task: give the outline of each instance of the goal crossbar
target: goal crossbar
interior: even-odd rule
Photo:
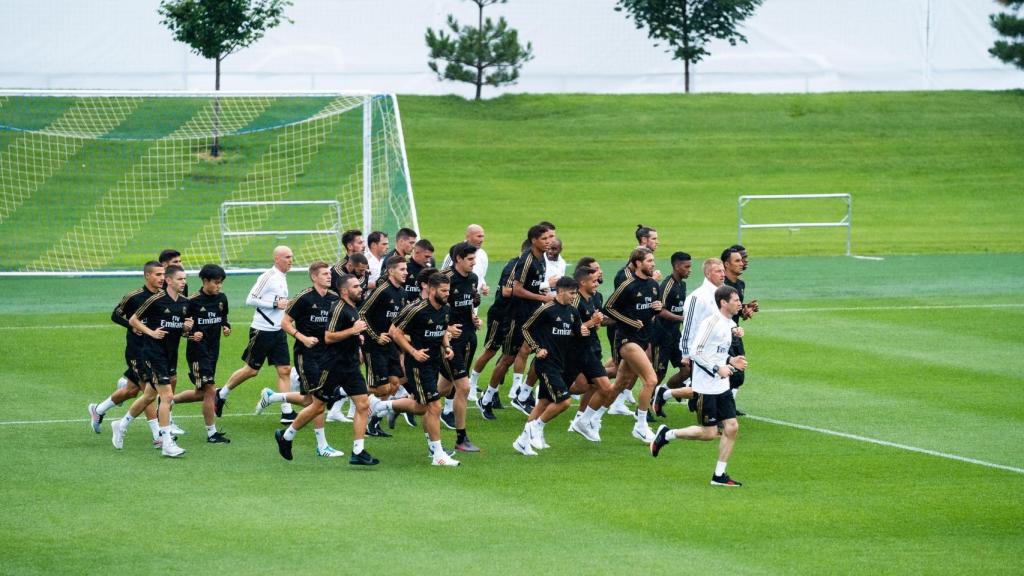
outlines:
[[[737,243],[742,244],[743,230],[748,229],[808,228],[830,228],[843,227],[847,228],[845,256],[851,256],[852,232],[852,196],[847,193],[823,193],[821,194],[795,194],[773,195],[743,195],[738,198],[737,229]],[[753,200],[806,200],[808,199],[844,199],[846,204],[846,213],[839,221],[817,222],[749,223],[745,221],[743,214],[743,208]]]
[[[342,222],[341,203],[335,200],[312,200],[308,201],[230,201],[222,202],[220,208],[221,246],[221,265],[227,265],[227,238],[232,237],[285,235],[334,235],[337,240],[337,254],[341,254],[342,246]],[[257,230],[237,231],[229,230],[227,222],[227,212],[231,207],[252,206],[282,206],[314,205],[331,206],[335,214],[334,225],[329,229],[267,230]]]

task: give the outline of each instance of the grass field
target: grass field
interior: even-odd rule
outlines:
[[[383,464],[369,471],[315,457],[312,432],[300,431],[292,463],[278,457],[272,435],[277,418],[250,416],[259,390],[274,380],[266,373],[234,392],[220,424],[233,444],[206,445],[198,405],[178,406],[185,458],[169,461],[150,448],[145,423],[134,423],[121,453],[110,446],[109,417],[99,437],[88,428],[86,405],[106,398],[123,368],[123,332],[108,320],[111,308],[139,279],[0,278],[0,347],[7,355],[0,376],[1,574],[142,572],[254,573],[311,572],[418,574],[434,569],[456,574],[635,573],[842,574],[1019,573],[1024,546],[1024,312],[1024,243],[1020,181],[1024,181],[1024,93],[1011,92],[792,96],[512,97],[477,104],[446,98],[401,98],[421,228],[439,247],[455,242],[470,219],[487,227],[492,280],[528,225],[544,217],[558,223],[568,261],[589,253],[602,259],[606,272],[621,266],[636,222],[655,225],[660,231],[659,266],[678,248],[706,258],[735,240],[735,196],[748,193],[853,192],[855,253],[884,257],[878,261],[840,257],[842,236],[828,231],[781,231],[750,236],[749,298],[759,298],[763,312],[746,326],[750,375],[738,403],[747,413],[729,470],[745,487],[730,491],[707,486],[716,455],[713,445],[675,442],[657,460],[629,434],[630,418],[607,416],[599,446],[567,433],[564,415],[548,429],[551,449],[528,461],[510,448],[525,418],[505,409],[494,423],[469,413],[469,433],[485,452],[466,456],[458,470],[429,467],[422,433],[399,424],[393,439],[368,439],[368,448]],[[223,342],[219,382],[237,367],[251,310],[242,305],[254,276],[236,276],[225,284],[237,333]],[[336,449],[351,450],[351,426],[330,424],[327,435]],[[688,426],[693,415],[671,404],[667,423]],[[15,229],[24,235],[43,234],[40,213]],[[293,293],[308,283],[299,270],[288,276]],[[802,217],[810,207],[764,217]]]

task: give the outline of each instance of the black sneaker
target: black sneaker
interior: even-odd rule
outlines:
[[[662,448],[670,442],[666,439],[666,434],[669,430],[668,426],[662,424],[657,430],[654,441],[650,445],[650,451],[652,456],[656,458]]]
[[[646,422],[649,424],[653,424],[657,422],[656,420],[650,411],[648,411],[646,415]]]
[[[387,425],[389,429],[395,429],[396,421],[399,414],[393,411],[388,414],[387,419]]]
[[[415,428],[417,427],[417,421],[415,415],[411,413],[403,413],[404,420],[405,420],[408,426]]]
[[[446,413],[442,413],[440,420],[448,429],[455,430],[455,420],[454,411]]]
[[[663,399],[663,394],[668,389],[664,386],[658,386],[655,390],[651,404],[652,410],[657,417],[665,418],[666,416],[663,409],[666,402]]]
[[[688,410],[691,412],[697,412],[698,394],[694,393],[692,397],[687,401]]]
[[[746,416],[747,414],[737,408],[736,411],[736,416],[739,417]]]
[[[223,408],[226,403],[226,400],[221,398],[220,394],[221,388],[215,388],[215,415],[218,417],[222,417]]]
[[[350,456],[350,465],[371,466],[379,464],[379,460],[371,456],[368,451],[364,450],[357,454],[353,452]]]
[[[298,414],[294,409],[292,412],[287,414],[283,413],[281,415],[279,422],[284,425],[285,424],[291,424],[296,418]]]
[[[518,410],[524,414],[528,416],[530,415],[532,408],[529,401],[523,402],[519,401],[517,397],[511,401],[514,408]]]
[[[384,438],[391,437],[391,435],[383,430],[380,425],[382,420],[379,416],[372,416],[367,424],[366,435]]]
[[[525,404],[526,404],[527,408],[528,408],[527,413],[532,412],[533,409],[536,405],[536,401],[535,397],[531,394],[528,398]]]
[[[719,476],[713,476],[710,483],[713,486],[738,487],[743,485],[741,483],[730,478],[728,474],[723,474]]]
[[[207,438],[207,443],[223,443],[225,444],[230,443],[230,439],[229,439],[220,432],[217,432]]]
[[[489,406],[493,410],[498,410],[506,408],[502,403],[500,399],[500,394],[495,393]]]
[[[279,452],[283,458],[289,461],[293,459],[292,452],[292,441],[284,439],[284,431],[280,429],[276,430],[274,435],[278,445]]]
[[[481,399],[477,399],[477,405],[484,419],[491,420],[495,420],[497,419],[492,410],[493,406],[493,402],[489,404],[484,404]]]

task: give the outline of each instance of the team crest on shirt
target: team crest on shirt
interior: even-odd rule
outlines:
[[[556,322],[560,322],[562,321],[560,317],[561,316],[556,316]]]
[[[200,312],[204,312],[206,311],[205,307],[201,307],[199,311]]]
[[[318,309],[318,306],[314,303],[313,305],[312,303],[312,308],[314,309]]]
[[[169,314],[172,312],[168,309],[170,308],[165,308],[164,312],[165,314]]]

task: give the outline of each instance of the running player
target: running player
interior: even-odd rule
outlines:
[[[513,389],[516,396],[511,403],[524,414],[529,415],[534,407],[531,388],[525,385],[526,362],[530,349],[524,345],[524,336],[521,328],[527,319],[543,304],[554,300],[554,295],[547,291],[542,291],[545,273],[545,253],[554,238],[553,228],[543,223],[532,226],[528,232],[529,249],[523,251],[510,279],[514,301],[515,315],[509,325],[509,329],[503,349],[503,358],[495,369],[495,375],[499,373],[499,367],[513,363]]]
[[[556,282],[556,293],[553,301],[542,304],[523,324],[524,340],[536,357],[536,368],[540,383],[537,402],[530,414],[522,432],[513,443],[513,449],[526,456],[536,456],[536,450],[548,448],[544,435],[544,426],[569,407],[571,400],[568,383],[564,380],[567,358],[574,336],[589,336],[589,331],[582,323],[577,310],[572,303],[577,296],[578,284],[573,278],[563,277]]]
[[[143,266],[144,286],[125,294],[112,312],[111,319],[115,323],[126,328],[125,358],[127,369],[119,380],[114,392],[98,404],[89,404],[88,408],[92,430],[98,435],[101,431],[101,424],[107,411],[129,399],[137,397],[149,380],[148,368],[142,358],[143,336],[132,329],[129,323],[129,319],[138,307],[163,287],[165,270],[163,265],[156,261],[149,261]],[[159,426],[155,406],[148,404],[145,411],[146,417],[152,433],[155,446],[160,446]]]
[[[748,265],[746,251],[741,245],[735,245],[723,251],[722,256],[725,277],[723,283],[736,289],[741,302],[744,302],[744,295],[746,287],[745,282],[741,277]],[[741,319],[749,321],[758,310],[758,303],[756,299],[748,303],[744,303],[739,312],[733,316],[733,320],[738,326]],[[739,389],[744,384],[745,376],[745,371],[738,371],[730,377],[730,388],[735,400]],[[741,337],[735,336],[729,352],[730,356],[745,356],[745,347]],[[746,414],[737,408],[737,416],[745,416]]]
[[[187,335],[193,325],[187,298],[180,293],[186,282],[186,274],[182,268],[172,265],[165,268],[165,280],[167,288],[156,293],[139,306],[129,319],[131,327],[145,337],[141,354],[152,370],[148,384],[142,396],[135,400],[128,412],[123,418],[112,423],[112,441],[116,449],[123,448],[123,439],[132,420],[159,396],[161,400],[158,411],[163,456],[176,457],[186,452],[176,444],[170,429],[170,410],[173,399],[171,380],[176,374],[178,347],[183,334]],[[203,334],[198,333],[190,338],[201,339]]]
[[[420,288],[418,280],[418,276],[423,269],[428,267],[432,268],[436,266],[433,259],[434,248],[433,244],[427,239],[420,239],[413,246],[411,258],[409,259],[407,268],[408,272],[405,286],[406,294],[406,302],[412,302],[420,298]]]
[[[747,362],[745,356],[729,356],[733,336],[743,337],[743,331],[729,318],[741,312],[742,304],[736,290],[730,286],[723,286],[715,290],[714,299],[719,308],[701,322],[691,358],[694,364],[693,385],[699,396],[697,413],[698,425],[672,430],[665,425],[660,426],[650,448],[652,456],[657,457],[661,449],[676,438],[709,441],[719,437],[719,425],[722,430],[717,464],[710,483],[715,486],[740,487],[741,483],[730,478],[725,469],[737,437],[739,425],[736,417],[735,402],[729,387],[729,378],[733,373],[747,369]]]
[[[186,344],[186,355],[189,377],[195,388],[175,394],[174,399],[175,404],[202,402],[202,412],[205,423],[208,443],[230,443],[229,439],[217,429],[215,417],[215,378],[221,335],[228,336],[232,333],[228,317],[229,311],[228,300],[221,290],[226,274],[222,267],[215,264],[205,264],[198,274],[203,284],[201,289],[189,298],[189,307],[195,321],[193,334],[197,335],[201,333],[201,337],[189,339]]]
[[[223,387],[217,389],[215,400],[216,414],[220,417],[229,394],[233,389],[245,381],[256,376],[265,361],[276,367],[278,392],[290,392],[290,365],[286,336],[281,330],[281,322],[288,304],[288,290],[286,274],[292,266],[293,252],[286,246],[278,246],[273,250],[274,266],[260,275],[248,296],[245,304],[256,307],[249,333],[249,341],[242,355],[244,365],[233,373]],[[284,401],[281,408],[281,423],[286,424],[294,420],[295,413],[290,403]]]
[[[466,410],[470,386],[466,367],[473,357],[477,344],[477,331],[481,322],[475,311],[480,297],[477,291],[479,280],[473,271],[477,248],[466,241],[455,246],[453,253],[453,266],[441,272],[449,281],[450,288],[448,301],[451,311],[449,328],[450,334],[450,343],[454,353],[451,359],[442,358],[439,390],[445,397],[445,404],[441,419],[447,427],[455,429],[457,434],[456,449],[463,452],[480,452],[479,448],[468,438],[466,431]]]
[[[383,258],[385,262],[394,256],[398,256],[408,261],[411,255],[413,248],[418,236],[416,232],[409,228],[400,228],[395,235],[395,241],[393,249],[385,254]]]
[[[450,310],[447,303],[450,287],[449,280],[440,274],[434,274],[429,279],[425,297],[418,302],[407,306],[391,328],[392,338],[404,353],[404,365],[407,377],[405,387],[416,403],[418,412],[425,413],[423,425],[428,438],[428,446],[434,466],[459,466],[459,462],[450,457],[442,448],[440,433],[440,421],[441,407],[438,401],[440,397],[437,384],[442,355],[449,360],[455,355],[449,344],[449,334],[447,328],[449,324]],[[380,403],[387,409],[390,401]]]
[[[291,402],[306,406],[312,403],[311,390],[319,387],[326,352],[325,333],[333,304],[339,300],[339,294],[329,288],[332,278],[332,272],[327,262],[317,261],[309,266],[309,276],[313,286],[300,292],[289,303],[281,322],[282,330],[294,338],[293,353],[293,363],[299,379],[300,388],[298,392],[275,393],[269,388],[262,389],[255,413],[261,414],[271,403]],[[325,416],[318,411],[313,418],[318,455],[324,457],[341,457],[343,452],[335,449],[327,442],[324,427]]]
[[[643,389],[638,400],[637,420],[632,432],[634,437],[646,442],[653,441],[653,434],[647,422],[647,413],[654,390],[657,384],[657,376],[646,351],[651,343],[651,328],[654,318],[662,308],[662,303],[659,299],[658,284],[653,278],[655,261],[653,253],[647,248],[636,248],[630,256],[633,272],[612,294],[605,306],[608,315],[614,318],[618,324],[616,344],[621,360],[618,375],[622,375],[624,368],[628,367],[630,373],[643,379]],[[617,379],[616,383],[619,388],[632,382],[621,382]]]
[[[407,274],[407,262],[399,256],[393,256],[386,263],[385,277],[361,305],[359,312],[360,317],[367,325],[363,350],[366,368],[366,379],[374,399],[387,400],[397,392],[404,373],[402,369],[399,350],[392,341],[389,332],[392,324],[405,304],[405,292],[404,287]],[[381,435],[380,424],[381,417],[373,413],[368,424],[368,432],[372,435]]]
[[[601,343],[598,336],[598,331],[604,320],[602,312],[603,299],[598,290],[601,273],[598,262],[591,260],[592,267],[583,266],[575,269],[574,278],[579,286],[579,291],[573,302],[583,324],[589,330],[589,335],[576,340],[573,344],[566,374],[566,382],[570,384],[570,392],[581,395],[579,407],[568,430],[579,433],[591,441],[600,441],[600,419],[616,392],[601,361]]]
[[[357,278],[351,275],[344,275],[338,280],[342,290],[339,300],[332,300],[326,329],[323,334],[327,349],[321,358],[323,362],[318,380],[305,383],[310,387],[305,391],[310,395],[310,404],[303,409],[287,429],[274,431],[280,455],[288,460],[292,460],[292,443],[297,431],[310,421],[316,421],[323,418],[325,407],[333,402],[339,395],[339,388],[343,388],[357,408],[353,424],[353,450],[348,463],[355,465],[375,465],[380,462],[364,449],[364,436],[369,408],[366,386],[359,368],[359,338],[367,326],[359,317],[355,302],[361,299],[361,289]],[[302,339],[308,342],[309,336]]]
[[[655,321],[654,330],[655,337],[652,354],[653,363],[660,383],[667,376],[669,364],[678,370],[665,385],[660,385],[655,391],[652,401],[652,411],[661,418],[666,416],[663,410],[665,402],[670,398],[675,398],[680,401],[684,398],[692,398],[692,389],[688,387],[682,389],[682,384],[690,376],[689,368],[682,365],[682,354],[679,345],[686,295],[686,280],[690,275],[692,267],[692,258],[686,252],[676,252],[671,256],[672,273],[661,283],[660,292],[663,307]],[[681,389],[677,394],[669,390]]]

